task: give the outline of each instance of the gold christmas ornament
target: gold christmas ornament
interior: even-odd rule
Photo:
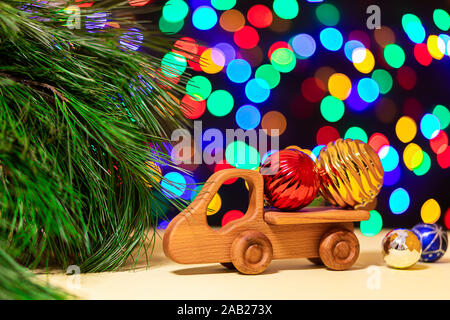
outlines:
[[[384,171],[377,153],[367,144],[359,140],[345,139],[340,139],[329,143],[326,147],[322,149],[317,160],[317,164],[321,177],[321,186],[319,192],[323,197],[334,205],[357,208],[364,207],[374,200],[382,187]]]
[[[385,236],[382,243],[382,251],[384,260],[389,267],[401,269],[409,268],[418,262],[421,256],[421,243],[417,236],[411,231],[407,229],[394,229]]]

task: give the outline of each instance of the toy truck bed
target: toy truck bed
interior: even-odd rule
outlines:
[[[264,214],[264,221],[272,225],[289,225],[304,224],[327,223],[333,223],[352,222],[368,220],[370,216],[370,212],[363,210],[343,209],[331,207],[308,207],[296,212],[286,212],[276,211],[272,209],[266,210]]]

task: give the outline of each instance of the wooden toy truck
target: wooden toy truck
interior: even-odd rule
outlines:
[[[323,264],[331,270],[344,270],[350,268],[359,257],[359,242],[353,231],[353,222],[367,220],[370,215],[366,210],[350,210],[326,207],[305,208],[297,212],[281,212],[270,210],[264,210],[264,188],[262,175],[256,171],[240,169],[226,169],[214,173],[191,204],[171,221],[164,234],[163,245],[166,256],[180,264],[220,263],[226,267],[235,269],[244,274],[258,274],[264,271],[273,259],[308,258],[312,263]],[[245,179],[249,187],[249,207],[244,217],[232,221],[220,229],[214,229],[208,225],[206,212],[208,205],[223,183],[229,179],[238,177]]]

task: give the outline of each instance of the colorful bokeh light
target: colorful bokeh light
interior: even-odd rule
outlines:
[[[238,109],[235,116],[236,122],[240,128],[245,129],[243,130],[248,130],[256,128],[259,124],[261,120],[261,116],[259,110],[253,106],[251,105],[244,105]]]
[[[250,77],[252,72],[250,64],[245,60],[241,59],[235,59],[230,62],[227,67],[226,72],[228,77],[232,82],[239,83],[243,83],[247,81]]]
[[[405,189],[401,188],[396,188],[391,194],[389,200],[389,206],[392,213],[397,214],[403,214],[409,208],[410,202],[410,198],[409,194]]]
[[[230,113],[233,108],[234,104],[234,100],[232,95],[228,91],[224,90],[214,90],[210,95],[207,100],[207,108],[209,112],[213,115],[217,117],[221,117],[225,116]]]
[[[322,101],[320,105],[320,109],[321,113],[325,120],[329,121],[330,122],[336,122],[340,120],[343,116],[345,111],[345,107],[344,103],[340,100],[332,96],[326,96]]]

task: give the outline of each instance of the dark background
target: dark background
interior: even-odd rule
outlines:
[[[383,187],[378,197],[377,211],[383,216],[383,227],[410,227],[421,221],[420,208],[425,201],[431,198],[436,199],[440,205],[442,213],[439,223],[444,226],[443,220],[450,203],[449,180],[448,169],[444,170],[437,163],[435,154],[430,148],[428,140],[423,137],[419,129],[413,142],[417,143],[430,155],[432,163],[430,171],[423,176],[417,176],[406,168],[402,159],[402,154],[406,145],[398,140],[395,133],[395,123],[403,115],[402,108],[404,101],[409,98],[415,98],[420,102],[423,114],[430,112],[437,103],[450,107],[450,59],[447,55],[440,61],[434,60],[428,68],[421,65],[413,58],[414,43],[410,41],[401,26],[402,16],[407,13],[413,13],[421,19],[428,35],[444,33],[434,25],[432,17],[434,9],[441,8],[450,11],[450,1],[405,1],[401,0],[389,1],[342,0],[338,1],[323,1],[335,5],[340,13],[340,20],[337,27],[344,36],[344,44],[348,39],[348,34],[354,30],[361,30],[370,36],[371,44],[370,48],[376,59],[375,69],[386,67],[379,63],[382,59],[382,51],[373,36],[373,30],[367,30],[366,21],[369,16],[366,12],[367,6],[375,4],[381,8],[381,24],[389,27],[394,31],[397,44],[403,48],[406,54],[405,65],[415,69],[418,80],[415,88],[410,91],[402,89],[395,80],[395,70],[388,69],[394,80],[393,88],[384,96],[390,98],[395,104],[397,114],[391,123],[386,124],[378,120],[375,114],[375,106],[379,99],[362,112],[355,112],[347,106],[344,116],[340,121],[331,124],[324,120],[319,111],[320,102],[313,106],[311,117],[302,120],[290,110],[290,102],[299,95],[302,81],[313,75],[320,66],[328,66],[348,76],[353,81],[367,75],[360,74],[347,59],[341,49],[337,52],[331,52],[323,48],[319,39],[319,33],[324,27],[315,17],[315,8],[320,4],[299,1],[300,8],[299,15],[290,21],[291,27],[285,33],[278,33],[267,28],[258,30],[260,38],[259,44],[264,56],[261,64],[270,63],[267,56],[268,49],[276,41],[287,41],[293,36],[299,33],[308,33],[316,40],[317,48],[315,54],[307,60],[297,61],[297,66],[292,72],[281,74],[280,84],[272,90],[269,99],[258,105],[262,117],[267,111],[276,110],[283,113],[287,120],[287,129],[280,137],[280,148],[295,145],[312,150],[316,145],[316,133],[319,128],[326,125],[333,125],[343,137],[347,128],[355,125],[364,129],[369,137],[376,132],[384,133],[400,155],[401,178],[397,184]],[[213,117],[207,110],[199,120],[203,120],[203,130],[210,128],[220,128],[224,133],[226,128],[237,128],[234,116],[238,107],[251,102],[244,95],[244,85],[235,84],[228,80],[224,72],[211,75],[189,70],[192,75],[200,74],[208,77],[214,89],[226,89],[234,95],[235,105],[230,114],[222,118]],[[212,47],[219,42],[228,42],[238,49],[233,42],[233,34],[225,31],[218,24],[212,29],[205,31],[199,31],[192,26],[190,18],[194,7],[204,4],[210,5],[210,1],[187,1],[191,7],[183,28],[177,36],[189,36]],[[224,213],[235,208],[246,212],[248,194],[241,180],[231,185],[223,185],[219,192],[222,199],[221,211],[208,218],[211,224],[219,224]],[[406,188],[410,196],[411,204],[407,211],[399,216],[391,212],[388,204],[389,196],[393,190],[400,187]],[[194,172],[194,177],[197,182],[204,182],[213,173],[213,168],[202,164]],[[264,4],[271,9],[273,1],[238,1],[234,9],[240,10],[244,15],[253,4]],[[177,213],[173,211],[167,215],[171,217]]]

